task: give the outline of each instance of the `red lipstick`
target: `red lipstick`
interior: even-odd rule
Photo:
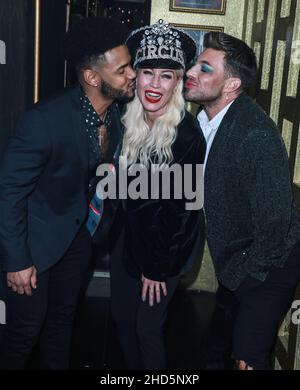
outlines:
[[[145,97],[147,101],[154,104],[159,102],[163,96],[164,95],[156,91],[150,90],[146,90],[145,93]]]
[[[185,86],[185,88],[189,88],[194,87],[197,85],[191,81],[186,81]]]

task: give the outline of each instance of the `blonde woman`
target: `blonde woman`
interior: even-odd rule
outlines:
[[[192,169],[190,178],[194,185],[201,177],[196,177],[196,165],[203,164],[205,149],[205,141],[192,115],[185,111],[185,104],[182,94],[184,69],[187,63],[192,60],[195,54],[195,43],[187,34],[159,20],[156,24],[134,31],[127,40],[137,72],[137,93],[133,101],[128,104],[123,120],[125,131],[121,155],[128,165],[128,189],[135,184],[133,172],[142,166],[147,172],[148,195],[140,187],[141,197],[132,196],[128,190],[128,199],[122,202],[122,216],[125,228],[123,248],[120,244],[111,259],[111,299],[113,316],[116,322],[127,366],[131,369],[162,369],[166,367],[163,327],[169,303],[178,284],[181,275],[189,266],[192,261],[192,252],[199,254],[195,248],[203,231],[203,216],[201,210],[188,210],[186,190],[179,196],[183,181],[178,180],[187,165]],[[151,182],[153,175],[161,170],[165,172],[168,167],[175,172],[169,181],[164,179],[156,186]],[[165,199],[164,195],[169,192],[170,196]]]

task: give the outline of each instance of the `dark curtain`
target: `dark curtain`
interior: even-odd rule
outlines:
[[[0,64],[0,154],[2,153],[9,136],[15,127],[16,122],[24,112],[33,105],[34,81],[34,34],[35,0],[0,0],[0,41],[4,41],[6,48],[6,64]],[[64,60],[62,46],[66,23],[66,2],[62,0],[42,0],[41,5],[41,30],[40,73],[39,85],[40,89],[40,99],[44,99],[64,88]]]
[[[2,153],[9,136],[15,126],[16,121],[28,106],[32,103],[33,97],[33,42],[31,38],[33,35],[33,28],[34,12],[32,0],[1,0],[0,5],[0,40],[4,42],[6,47],[6,63],[0,65],[0,154]]]
[[[41,5],[42,5],[41,14],[42,12],[41,23],[41,46],[40,81],[40,100],[44,99],[56,94],[64,88],[64,61],[63,42],[66,26],[66,0],[42,0]]]

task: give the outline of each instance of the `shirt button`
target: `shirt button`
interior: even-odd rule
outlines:
[[[77,218],[75,221],[75,222],[78,226],[80,224],[80,220]]]

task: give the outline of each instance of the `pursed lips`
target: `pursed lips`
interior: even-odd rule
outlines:
[[[198,85],[190,80],[187,80],[185,84],[185,88],[189,88],[197,86]]]
[[[164,94],[151,90],[145,90],[145,96],[146,100],[150,102],[151,103],[156,103],[160,101],[163,95]]]

